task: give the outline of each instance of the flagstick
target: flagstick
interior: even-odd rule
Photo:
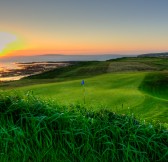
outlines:
[[[85,103],[85,86],[83,84],[83,89],[84,101],[84,105]]]
[[[81,84],[83,87],[83,95],[84,99],[83,97],[84,101],[84,105],[85,103],[85,85],[84,87],[85,83],[83,79],[81,83]]]

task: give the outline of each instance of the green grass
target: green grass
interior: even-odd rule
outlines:
[[[114,60],[110,60],[111,63],[122,63],[117,66],[123,66],[123,63],[125,63],[127,68],[128,62],[131,67],[131,70],[130,68],[127,70],[131,71],[129,70],[136,71],[134,70],[139,71],[149,71],[147,70],[154,71],[156,70],[161,71],[168,70],[168,58],[156,57],[142,57],[136,58],[138,57],[134,57],[130,58],[121,58]],[[121,69],[124,70],[125,72],[125,69]]]
[[[86,105],[92,105],[92,109],[97,110],[97,111],[105,107],[110,111],[114,112],[122,113],[123,114],[129,110],[139,115],[148,120],[158,120],[162,122],[168,122],[168,89],[167,85],[168,81],[167,77],[168,75],[168,58],[150,58],[146,57],[144,58],[123,58],[112,60],[100,62],[76,62],[74,65],[67,67],[55,69],[54,70],[30,77],[17,81],[6,83],[1,83],[0,88],[8,92],[13,89],[17,91],[25,92],[33,90],[34,94],[42,98],[48,99],[52,99],[62,104],[83,103],[83,89],[80,84],[81,80],[85,78],[85,85]]]
[[[46,83],[58,82],[75,80],[84,78],[88,78],[99,75],[109,73],[127,72],[150,71],[167,71],[168,69],[168,58],[147,58],[149,57],[139,58],[134,57],[132,58],[122,58],[105,61],[100,61],[80,62],[75,62],[70,66],[59,68],[39,74],[27,77],[22,79],[18,81],[9,82],[5,83],[1,83],[0,86],[1,89],[7,89],[24,86],[37,84]]]
[[[122,114],[127,113],[128,109],[134,113],[139,115],[143,118],[150,120],[158,120],[162,122],[168,122],[168,100],[165,98],[161,98],[155,97],[154,92],[158,92],[158,88],[155,85],[152,90],[148,91],[144,91],[145,87],[142,83],[146,80],[147,76],[150,76],[150,72],[129,72],[127,73],[115,73],[105,74],[85,79],[85,91],[86,105],[92,105],[92,109],[98,111],[102,109],[102,107],[106,107],[109,111],[116,112]],[[84,98],[83,89],[80,84],[81,80],[74,80],[70,81],[60,82],[41,84],[28,86],[17,88],[14,90],[25,93],[28,91],[33,91],[34,95],[39,97],[43,99],[49,99],[54,100],[59,103],[68,105],[75,103],[84,103]],[[168,96],[167,90],[166,92],[165,89],[161,89],[162,94]]]
[[[149,58],[124,58],[102,62],[79,62],[71,66],[57,69],[17,81],[4,83],[0,85],[1,92],[0,101],[0,162],[13,161],[23,162],[60,161],[77,161],[86,162],[91,161],[95,162],[122,161],[128,162],[133,161],[141,162],[156,161],[165,162],[168,158],[168,84],[168,60],[165,58]],[[84,101],[84,89],[80,83],[83,78],[85,81],[85,104]]]
[[[74,63],[70,66],[58,68],[47,72],[45,72],[41,74],[30,76],[25,79],[50,79],[57,78],[58,81],[66,80],[70,79],[71,80],[72,78],[75,79],[82,77],[89,77],[101,74],[106,73],[107,69],[109,65],[109,62],[104,61],[100,62],[96,61],[92,61],[88,62],[78,62]]]
[[[166,99],[168,100],[168,72],[161,72],[163,73],[159,72],[161,73],[151,73],[145,77],[145,78],[141,84],[140,87],[140,89],[147,93],[148,93],[156,97]]]
[[[90,161],[97,162],[121,161],[130,162],[145,162],[156,161],[165,162],[168,158],[168,131],[159,123],[146,123],[143,121],[135,119],[134,115],[131,112],[126,115],[118,115],[107,110],[93,111],[85,105],[81,104],[77,104],[68,106],[64,106],[51,101],[40,100],[29,93],[28,93],[23,96],[4,94],[0,96],[0,161],[4,162],[8,161],[13,162],[37,162],[46,161],[57,162],[61,161],[70,162],[75,161],[86,162]],[[110,85],[103,85],[107,88]],[[126,84],[124,88],[129,88]]]

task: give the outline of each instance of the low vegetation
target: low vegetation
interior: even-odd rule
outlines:
[[[53,70],[39,74],[26,77],[18,81],[9,82],[3,83],[0,84],[0,88],[3,89],[9,89],[17,87],[22,87],[24,86],[37,84],[46,83],[60,82],[64,81],[80,79],[94,77],[92,76],[97,76],[102,74],[111,73],[133,72],[142,72],[163,71],[167,71],[168,69],[168,58],[163,58],[157,57],[151,58],[153,57],[135,57],[131,58],[121,58],[105,61],[101,61],[71,62],[71,66],[57,68]]]
[[[75,62],[75,64],[71,66],[60,68],[47,72],[37,75],[28,77],[18,81],[3,83],[0,84],[0,88],[8,92],[12,89],[13,90],[20,91],[25,93],[28,91],[32,90],[35,95],[43,99],[53,99],[58,102],[62,104],[83,103],[83,89],[80,84],[82,79],[86,80],[85,81],[85,95],[86,105],[92,105],[92,109],[96,111],[101,110],[103,106],[110,111],[114,111],[118,113],[126,113],[130,109],[134,113],[139,115],[143,118],[149,121],[154,120],[158,120],[163,123],[168,121],[168,89],[167,85],[168,81],[167,77],[168,75],[168,62],[167,58],[156,58],[146,57],[144,58],[141,57],[137,58],[122,58],[113,60],[98,62],[99,61],[83,62]]]
[[[156,72],[158,73],[151,73],[145,76],[145,77],[139,88],[143,91],[152,95],[159,98],[166,99],[168,100],[168,72],[164,72],[160,73]]]
[[[0,161],[21,162],[34,162],[49,161],[53,162],[58,161],[63,161],[67,162],[76,161],[86,162],[91,161],[95,162],[122,161],[128,162],[135,161],[140,161],[147,162],[156,161],[165,162],[168,158],[168,131],[159,123],[147,123],[143,121],[135,119],[134,115],[130,113],[126,115],[118,115],[113,112],[107,110],[95,111],[90,110],[81,104],[65,106],[55,103],[57,102],[40,100],[29,92],[23,96],[4,94],[0,96],[0,155]]]
[[[62,78],[63,80],[67,79],[70,80],[73,78],[77,79],[83,77],[88,77],[95,76],[100,74],[116,72],[126,72],[145,71],[159,71],[168,70],[168,58],[162,58],[142,57],[136,58],[138,57],[134,57],[130,58],[121,58],[105,61],[100,61],[81,62],[77,62],[68,67],[60,68],[47,72],[40,74],[28,77],[26,78],[29,79],[50,79],[57,78],[58,80]]]
[[[94,76],[89,78],[85,78],[85,86],[83,87],[81,85],[81,79],[67,81],[48,83],[47,82],[42,84],[40,82],[42,80],[36,81],[36,85],[32,85],[23,87],[15,88],[15,91],[19,91],[25,93],[28,91],[33,91],[34,95],[39,97],[43,99],[52,99],[62,104],[84,103],[84,87],[85,87],[85,103],[87,106],[92,105],[92,110],[98,111],[105,107],[110,111],[114,111],[118,113],[126,113],[130,109],[134,113],[139,115],[143,118],[147,120],[158,120],[163,123],[168,121],[168,113],[167,109],[168,105],[168,100],[165,98],[168,94],[164,88],[160,89],[153,85],[150,89],[146,89],[146,84],[142,84],[146,79],[147,76],[151,74],[151,72],[131,72],[123,73],[119,73],[111,73]],[[161,93],[165,96],[155,97],[157,91],[157,95]],[[5,92],[10,93],[11,89]],[[158,74],[159,73],[153,73],[154,76]],[[165,81],[165,86],[167,84]],[[40,84],[37,84],[38,81]]]

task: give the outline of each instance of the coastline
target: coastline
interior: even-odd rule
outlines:
[[[15,63],[15,68],[5,68],[1,67],[0,74],[0,82],[7,82],[16,80],[20,80],[21,78],[26,77],[28,76],[38,74],[47,71],[57,68],[62,67],[68,66],[72,63],[66,62],[28,62],[24,63],[20,62],[21,63]]]

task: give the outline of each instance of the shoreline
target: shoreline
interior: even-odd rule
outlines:
[[[2,67],[0,71],[0,82],[7,82],[16,80],[20,80],[21,78],[26,77],[28,76],[37,74],[54,69],[56,68],[68,66],[72,64],[73,63],[67,62],[48,62],[44,61],[46,62],[28,62],[24,63],[20,62],[19,63],[15,63],[16,67],[13,69],[8,68],[4,68]]]

